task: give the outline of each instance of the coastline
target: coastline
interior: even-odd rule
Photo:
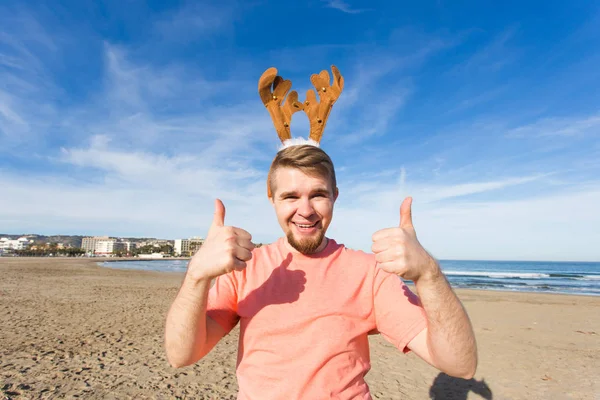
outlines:
[[[455,290],[478,290],[517,293],[540,293],[600,297],[600,263],[584,263],[580,268],[573,268],[574,264],[566,262],[562,263],[532,262],[530,266],[522,267],[520,263],[506,261],[499,264],[494,261],[471,264],[467,262],[449,265],[440,260],[447,279]],[[107,259],[98,261],[98,265],[106,268],[161,271],[170,273],[185,272],[189,258],[178,258],[154,259],[149,260],[145,259],[131,258],[117,260]],[[413,282],[406,281],[410,286]]]
[[[0,309],[4,318],[0,336],[3,346],[0,361],[4,396],[11,398],[49,398],[78,395],[85,398],[166,398],[181,397],[234,399],[236,395],[235,362],[239,329],[235,328],[207,357],[193,366],[175,370],[168,365],[162,345],[165,316],[184,274],[109,268],[97,265],[97,258],[12,258],[0,258]],[[600,366],[598,355],[600,298],[591,296],[464,289],[455,289],[472,319],[479,347],[479,367],[475,379],[467,381],[444,376],[412,354],[403,355],[378,335],[370,338],[372,369],[366,378],[374,399],[465,398],[470,390],[469,398],[518,399],[586,399],[600,397],[600,384],[595,379]]]

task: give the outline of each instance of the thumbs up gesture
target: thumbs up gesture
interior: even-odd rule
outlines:
[[[411,210],[412,198],[408,197],[403,202],[400,209],[400,223],[399,227],[388,228],[377,231],[372,237],[373,242],[372,249],[379,267],[388,272],[396,274],[407,280],[415,281],[427,274],[435,273],[439,271],[439,267],[435,261],[422,246],[417,239],[416,232],[413,225]]]
[[[252,252],[254,245],[251,241],[252,237],[248,232],[242,229],[230,226],[225,226],[224,222],[225,216],[225,208],[222,202],[218,198],[215,202],[215,211],[213,220],[204,243],[191,259],[188,268],[188,274],[193,280],[211,279],[234,270],[243,270],[246,266],[246,262],[252,258]]]

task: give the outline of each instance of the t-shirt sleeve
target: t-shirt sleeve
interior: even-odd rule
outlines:
[[[397,275],[388,273],[376,266],[374,289],[374,306],[377,330],[387,340],[404,353],[408,353],[411,350],[406,346],[411,340],[427,326],[426,314],[417,295],[411,291],[407,285]]]
[[[207,315],[224,328],[228,334],[233,329],[239,320],[237,312],[237,293],[235,279],[232,272],[217,277],[214,284],[209,291],[207,306]]]

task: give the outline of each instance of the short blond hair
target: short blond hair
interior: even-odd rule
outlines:
[[[276,189],[274,181],[274,174],[278,168],[295,168],[310,176],[316,176],[325,178],[330,180],[332,189],[335,193],[337,189],[337,185],[334,166],[330,157],[321,149],[312,145],[295,145],[286,148],[278,152],[272,163],[268,174],[267,183],[267,193],[269,198],[272,198]]]

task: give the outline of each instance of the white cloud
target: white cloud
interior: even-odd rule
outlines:
[[[0,227],[6,232],[48,232],[49,227],[60,227],[62,233],[101,234],[120,236],[153,236],[171,239],[196,235],[205,235],[212,219],[214,196],[221,196],[227,208],[226,222],[248,230],[257,241],[269,242],[280,236],[281,232],[265,193],[265,171],[256,171],[256,176],[246,177],[242,171],[231,172],[188,169],[188,160],[160,158],[133,154],[87,153],[70,160],[76,163],[97,165],[114,172],[113,178],[90,184],[58,177],[22,178],[0,172],[0,185],[10,196],[0,196]],[[352,247],[369,251],[374,231],[399,224],[399,208],[403,198],[409,194],[413,196],[413,218],[420,240],[437,258],[600,260],[598,247],[600,218],[596,205],[600,203],[600,186],[580,187],[570,193],[528,197],[519,200],[475,202],[467,198],[449,203],[440,200],[439,190],[447,196],[465,192],[464,187],[479,191],[497,189],[499,184],[464,184],[460,187],[423,187],[416,192],[410,188],[391,190],[380,185],[359,182],[349,189],[342,181],[340,194],[329,236]],[[362,185],[363,196],[356,197],[358,186]],[[514,179],[503,181],[505,185],[521,182]],[[104,161],[84,161],[97,156]]]
[[[5,127],[14,124],[21,125],[26,127],[28,125],[25,121],[13,108],[13,100],[9,94],[1,90],[0,91],[0,118],[5,120],[0,125]],[[7,128],[0,128],[3,132]]]
[[[399,199],[409,195],[419,200],[419,203],[428,207],[439,207],[440,201],[493,191],[498,191],[511,187],[526,184],[541,179],[547,175],[538,175],[519,177],[512,177],[493,181],[460,183],[443,185],[430,183],[408,181],[406,168],[402,167],[400,171],[400,176],[398,181],[383,180],[365,177],[363,181],[354,181],[350,183],[341,182],[341,185],[347,185],[346,196],[351,198],[354,206],[369,208],[373,203],[375,196],[380,207],[387,208]]]
[[[203,171],[192,171],[163,164],[168,171],[153,169],[143,162],[136,163],[124,157],[126,164],[134,169],[122,179],[120,174],[97,183],[89,183],[56,177],[25,178],[13,176],[0,172],[0,185],[9,196],[0,196],[0,230],[6,233],[15,232],[37,232],[60,231],[69,234],[101,234],[127,236],[156,236],[170,239],[195,235],[205,235],[212,218],[214,197],[219,196],[227,208],[227,223],[246,227],[259,237],[265,237],[276,228],[276,221],[270,221],[268,203],[264,189],[264,180],[255,178],[243,178],[243,172]],[[180,175],[171,176],[166,172],[175,172]]]
[[[215,151],[213,146],[199,154],[179,153],[173,157],[140,150],[127,151],[111,148],[111,141],[105,136],[95,136],[89,148],[77,149],[79,148],[62,149],[62,156],[59,161],[76,167],[80,167],[96,175],[100,173],[104,180],[120,187],[137,188],[141,190],[166,190],[186,196],[210,196],[214,193],[237,202],[254,195],[246,192],[246,186],[259,178],[261,174],[242,158],[237,160],[234,156],[231,163],[223,163],[223,159],[208,157],[208,153]],[[231,156],[221,152],[216,152],[222,157]]]
[[[442,259],[467,259],[596,261],[600,260],[600,249],[597,245],[600,241],[600,232],[597,228],[600,224],[600,216],[596,204],[600,204],[600,186],[579,189],[567,194],[554,194],[509,201],[492,201],[484,203],[473,203],[466,199],[462,202],[426,204],[419,195],[413,197],[413,220],[421,243],[435,256]],[[399,207],[406,194],[372,191],[370,204],[363,203],[355,208],[342,192],[331,229],[331,236],[340,237],[348,246],[369,251],[372,234],[378,230],[399,225]]]
[[[506,137],[511,138],[546,137],[579,137],[596,135],[600,137],[600,114],[578,117],[552,118],[544,118],[530,124],[509,130],[506,134]]]
[[[361,108],[359,120],[357,124],[353,124],[352,128],[340,135],[336,135],[335,144],[343,146],[353,146],[362,142],[368,141],[372,136],[382,136],[388,133],[388,127],[406,103],[410,95],[410,90],[402,87],[398,84],[389,86],[386,94],[379,94],[377,104],[365,102],[352,108],[347,108],[337,120],[353,113],[357,116],[356,109]],[[371,97],[364,91],[360,93],[365,99]],[[342,130],[334,128],[334,132]],[[346,106],[341,103],[340,107]]]
[[[406,169],[403,167],[402,166],[400,173],[400,180],[399,178],[400,187],[403,188],[406,182]]]
[[[205,3],[201,4],[190,4],[176,9],[162,16],[154,22],[154,28],[160,39],[166,40],[187,41],[205,40],[210,36],[221,31],[232,29],[232,19],[234,10],[227,7],[222,3],[217,7]]]
[[[0,151],[12,152],[15,147],[35,140],[37,131],[46,132],[51,125],[48,119],[56,115],[50,92],[60,93],[53,84],[40,57],[50,54],[56,56],[58,50],[57,45],[50,35],[46,32],[33,16],[23,11],[13,12],[4,7],[0,7],[0,137],[3,142]]]
[[[534,176],[511,178],[489,182],[463,183],[445,187],[429,187],[415,188],[418,194],[424,197],[423,201],[428,203],[451,198],[477,194],[489,191],[497,190],[534,181],[541,178],[544,175],[538,175]]]
[[[400,134],[389,129],[418,90],[410,72],[419,68],[430,58],[457,45],[463,40],[461,36],[449,37],[439,37],[423,34],[410,29],[398,29],[391,34],[388,46],[374,46],[370,43],[357,47],[357,54],[351,71],[340,71],[347,74],[345,88],[334,108],[330,119],[332,123],[328,126],[328,136],[333,135],[336,145],[348,147],[367,142],[375,138],[391,134]],[[405,43],[412,43],[409,47]],[[393,55],[389,54],[392,48]]]
[[[273,144],[276,136],[268,114],[261,105],[257,95],[253,101],[241,95],[234,104],[227,107],[221,106],[215,98],[227,93],[234,93],[241,83],[234,81],[205,81],[200,73],[186,70],[183,66],[173,65],[160,69],[152,65],[132,62],[124,49],[105,44],[106,76],[104,88],[90,102],[80,105],[66,113],[68,117],[61,120],[60,125],[65,135],[72,137],[74,143],[81,149],[90,137],[103,137],[110,141],[113,149],[135,149],[147,152],[176,153],[188,154],[203,160],[220,160],[235,163],[241,160],[254,160],[263,156],[255,151],[257,147]]]
[[[510,43],[514,38],[517,33],[518,29],[514,27],[511,27],[498,34],[489,42],[478,51],[470,55],[467,59],[462,62],[457,64],[451,71],[453,74],[458,72],[471,74],[480,72],[484,73],[497,72],[507,66],[516,61],[520,54],[520,50],[514,47],[511,47]]]
[[[326,7],[334,9],[350,14],[355,14],[362,13],[366,11],[370,11],[367,9],[356,9],[351,7],[348,3],[343,0],[325,0],[324,2],[326,3]]]
[[[461,99],[455,104],[452,98],[449,99],[452,104],[448,109],[449,110],[443,112],[442,115],[448,115],[468,110],[493,101],[501,95],[506,93],[509,86],[507,84],[502,86],[493,88],[487,91],[480,92],[477,88],[475,94],[469,97],[465,97],[464,93],[459,93]]]
[[[0,232],[70,233],[145,236],[171,238],[204,235],[212,219],[214,197],[222,198],[227,208],[226,222],[249,230],[257,241],[269,242],[281,234],[266,195],[266,170],[278,144],[270,118],[256,95],[256,79],[241,82],[221,71],[222,81],[206,79],[201,66],[175,62],[159,66],[142,57],[144,52],[108,43],[103,47],[104,62],[100,88],[94,87],[78,103],[56,102],[65,92],[51,80],[38,48],[58,52],[55,41],[40,42],[39,25],[32,24],[30,42],[0,26],[0,129],[4,136],[3,151],[8,151],[6,137],[10,135],[23,143],[19,149],[31,161],[34,145],[47,139],[62,143],[60,152],[54,144],[41,153],[47,172],[31,169],[24,172],[0,170],[0,199]],[[345,148],[341,157],[340,197],[330,235],[351,246],[369,250],[372,232],[399,222],[399,206],[405,196],[414,196],[413,215],[421,241],[439,258],[500,258],[600,259],[597,253],[599,214],[594,205],[600,200],[597,179],[569,181],[570,194],[559,193],[561,186],[550,182],[544,168],[519,169],[523,164],[511,165],[513,153],[487,158],[472,149],[492,146],[506,129],[507,121],[487,128],[464,122],[471,129],[457,134],[423,135],[424,141],[442,143],[440,147],[392,146],[365,145]],[[409,50],[394,48],[414,32],[397,32],[388,48],[359,45],[348,65],[346,89],[332,113],[326,140],[333,139],[333,146],[357,144],[390,132],[391,125],[418,90],[409,75],[432,55],[456,45],[458,41],[420,36]],[[194,6],[164,16],[153,28],[167,40],[191,33],[194,41],[228,29],[230,10],[213,16]],[[508,136],[593,136],[600,125],[597,114],[585,117],[541,120],[509,132]],[[467,69],[503,67],[498,62],[507,49],[514,32],[508,31],[462,67]],[[319,46],[316,58],[329,59],[328,51],[348,53],[349,44]],[[459,104],[461,110],[489,98],[486,94]],[[591,173],[598,168],[594,158],[582,158]],[[353,12],[347,3],[331,1],[340,11]],[[307,124],[305,118],[294,119],[294,133]],[[559,174],[551,178],[567,182],[572,175]],[[500,200],[501,196],[511,192],[513,200]],[[357,149],[358,157],[346,156]],[[401,158],[414,151],[409,161]]]

